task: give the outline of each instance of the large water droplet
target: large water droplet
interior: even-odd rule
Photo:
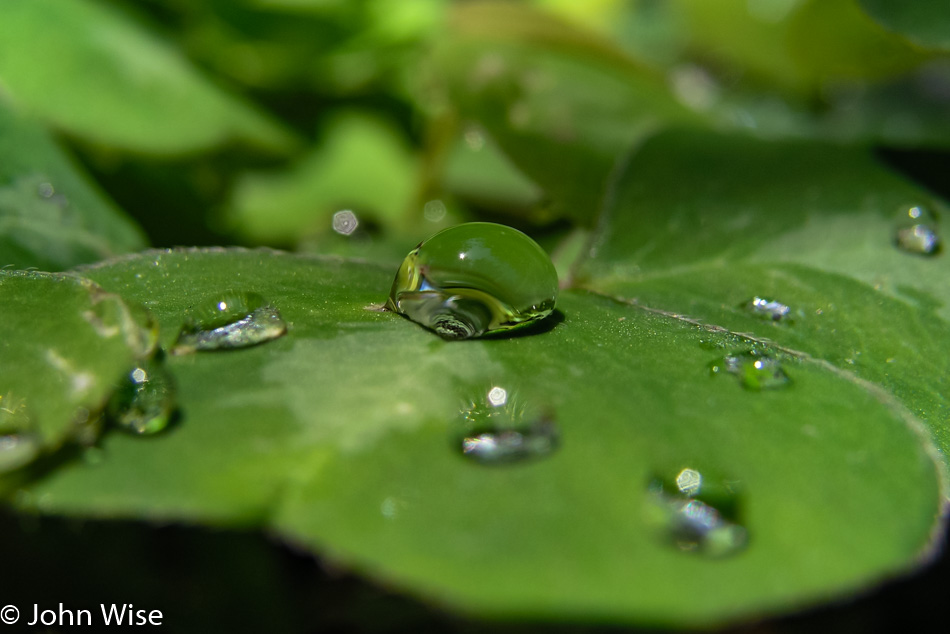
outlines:
[[[147,435],[157,433],[165,429],[173,416],[175,409],[175,392],[173,380],[164,365],[157,360],[147,360],[137,364],[129,373],[110,401],[108,411],[110,419],[122,429],[140,435]]]
[[[287,327],[276,307],[266,303],[262,297],[255,293],[229,293],[194,307],[188,314],[172,350],[175,355],[199,351],[242,348],[251,346],[278,338],[287,332]]]
[[[490,223],[467,223],[441,231],[423,242],[406,257],[395,278],[387,304],[389,308],[449,339],[465,339],[519,327],[548,316],[554,309],[558,291],[557,273],[548,255],[528,236],[507,226]]]
[[[463,456],[482,464],[506,464],[549,455],[557,449],[559,433],[553,417],[536,410],[517,395],[500,386],[495,386],[470,401],[461,410],[463,432],[458,442],[458,446]]]
[[[895,235],[895,243],[902,250],[906,252],[923,255],[935,255],[940,251],[941,243],[937,230],[937,220],[935,214],[927,208],[919,205],[913,205],[902,209],[897,223]]]
[[[647,518],[659,532],[664,540],[681,550],[711,557],[722,557],[732,555],[743,549],[747,542],[747,531],[737,520],[739,501],[733,486],[712,482],[695,469],[684,468],[671,483],[663,478],[656,478],[649,484]]]
[[[756,296],[744,304],[745,309],[761,318],[777,322],[785,320],[789,317],[791,311],[790,307],[777,301],[767,299]]]
[[[0,474],[18,469],[32,462],[40,454],[41,445],[40,440],[33,430],[30,418],[26,410],[24,401],[10,394],[0,395]]]
[[[736,376],[743,387],[752,390],[774,389],[786,386],[790,383],[790,379],[784,371],[780,361],[775,358],[756,350],[747,350],[727,355],[711,363],[709,367],[711,374],[728,373]]]

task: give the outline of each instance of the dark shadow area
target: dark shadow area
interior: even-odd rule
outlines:
[[[947,175],[950,171],[950,153],[936,150],[905,150],[889,148],[878,150],[877,154],[885,163],[901,172],[905,176],[913,180],[946,199],[950,199],[950,179]]]
[[[453,615],[329,565],[258,532],[147,524],[129,521],[82,521],[13,513],[0,509],[0,561],[4,562],[0,582],[0,604],[18,606],[22,619],[16,626],[4,626],[4,631],[31,631],[23,621],[32,619],[35,604],[44,609],[90,610],[94,625],[102,622],[100,604],[132,604],[135,610],[161,610],[163,632],[385,633],[436,633],[567,634],[657,631],[596,624],[491,623]],[[937,618],[950,584],[950,561],[945,553],[934,564],[914,577],[892,582],[871,593],[848,602],[823,607],[792,616],[721,630],[722,634],[874,633],[943,631]],[[65,626],[43,630],[51,632],[71,630]]]
[[[554,309],[552,313],[546,318],[512,330],[499,332],[483,336],[481,339],[492,340],[513,339],[517,338],[534,336],[552,331],[554,329],[565,320],[564,314],[558,309]]]

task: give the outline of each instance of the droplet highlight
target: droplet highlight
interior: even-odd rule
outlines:
[[[151,435],[162,431],[167,427],[175,412],[176,404],[174,382],[164,365],[157,359],[140,362],[130,371],[109,402],[107,409],[109,419],[121,429],[137,435]]]
[[[714,361],[708,366],[712,375],[726,373],[734,375],[744,388],[756,391],[786,387],[791,382],[779,360],[762,352],[753,349],[730,354]]]
[[[387,304],[390,309],[407,317],[447,339],[466,339],[517,328],[547,317],[554,309],[558,291],[557,273],[548,255],[528,236],[507,226],[490,223],[467,223],[444,230],[424,241],[407,256],[396,275]]]
[[[229,293],[197,305],[189,311],[172,350],[172,354],[186,354],[192,352],[243,348],[263,343],[283,336],[287,331],[287,326],[276,307],[266,302],[258,293]]]
[[[908,253],[929,256],[935,255],[941,251],[941,241],[938,234],[936,216],[932,211],[922,205],[913,205],[905,208],[900,212],[895,232],[895,243],[899,249]]]
[[[738,520],[739,510],[739,498],[733,486],[717,482],[711,482],[696,469],[684,468],[671,482],[663,478],[655,478],[650,483],[647,496],[647,518],[662,540],[681,551],[716,558],[734,555],[744,549],[748,540],[747,531]]]
[[[468,402],[461,410],[462,433],[456,444],[463,457],[482,464],[506,464],[517,463],[550,455],[557,449],[559,442],[559,433],[553,416],[535,410],[515,394],[500,386],[494,386],[482,395]]]
[[[761,297],[755,296],[743,305],[747,311],[760,318],[776,322],[788,321],[791,311],[789,306],[777,301]]]
[[[355,232],[359,225],[359,220],[353,211],[349,210],[340,210],[333,214],[332,221],[332,229],[338,234],[346,236],[350,236]]]

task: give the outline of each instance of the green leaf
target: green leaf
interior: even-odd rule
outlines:
[[[146,241],[138,227],[117,209],[83,176],[75,165],[44,131],[32,122],[20,118],[0,105],[0,266],[11,265],[16,268],[36,267],[46,270],[61,270],[79,264],[96,261],[118,254],[143,248]]]
[[[943,2],[910,2],[898,0],[860,0],[861,6],[875,19],[887,28],[903,35],[912,41],[922,46],[950,50],[950,6]]]
[[[662,76],[641,65],[593,34],[548,14],[512,3],[474,2],[456,6],[438,58],[453,102],[463,120],[479,122],[525,175],[542,187],[552,202],[551,215],[590,224],[600,204],[600,195],[616,157],[642,136],[671,121],[700,120],[673,97]]]
[[[541,203],[543,193],[539,186],[523,174],[499,149],[494,141],[478,126],[469,126],[455,141],[449,150],[442,180],[445,187],[458,196],[486,208],[507,211],[529,212]]]
[[[867,17],[856,5],[854,0],[721,0],[715,4],[698,0],[674,0],[674,9],[688,30],[695,56],[701,59],[712,59],[725,66],[750,75],[754,83],[773,85],[792,92],[814,95],[827,82],[886,78],[908,70],[927,58],[903,40],[888,33]]]
[[[159,155],[180,154],[213,147],[236,138],[266,148],[282,151],[294,142],[287,131],[236,97],[215,86],[175,51],[124,15],[107,5],[89,0],[7,0],[0,5],[0,93],[20,109],[29,112],[63,130],[104,145]]]
[[[945,282],[950,271],[945,253],[929,257],[901,251],[893,244],[901,213],[916,204],[946,217],[947,205],[881,166],[868,151],[813,142],[772,142],[710,134],[671,132],[654,138],[636,154],[615,181],[611,201],[590,244],[589,258],[580,265],[577,279],[586,287],[773,341],[821,359],[886,389],[929,425],[942,451],[950,451],[950,409],[944,384],[950,368],[950,293]],[[774,323],[757,318],[742,306],[756,295],[791,306],[793,323]]]
[[[116,296],[105,292],[90,281],[68,274],[10,271],[0,271],[0,302],[4,307],[4,317],[0,324],[0,424],[12,420],[14,429],[0,429],[0,433],[12,433],[35,444],[37,451],[52,451],[68,439],[88,440],[108,399],[133,362],[149,352],[155,338],[140,312],[133,312]],[[4,471],[7,446],[0,442],[0,472]]]
[[[114,433],[104,438],[99,461],[70,463],[23,489],[22,499],[44,512],[105,517],[127,516],[262,525],[376,577],[484,616],[514,616],[550,619],[609,618],[626,622],[706,625],[771,610],[785,609],[846,592],[906,568],[928,549],[940,507],[938,471],[912,417],[882,391],[821,361],[786,355],[785,365],[792,382],[782,390],[746,391],[731,376],[710,376],[707,364],[723,353],[708,347],[750,345],[740,337],[584,291],[564,291],[559,304],[562,317],[525,336],[448,343],[397,315],[366,309],[386,298],[393,269],[329,258],[310,258],[259,251],[189,251],[148,253],[112,261],[83,271],[106,288],[149,307],[162,325],[161,341],[168,346],[192,303],[227,291],[258,292],[280,310],[291,330],[281,339],[243,350],[172,357],[169,366],[179,380],[182,418],[174,430],[146,441]],[[650,521],[652,477],[674,477],[685,466],[732,483],[740,522],[750,535],[744,551],[718,560],[674,548]],[[559,429],[560,447],[553,455],[520,464],[494,466],[474,463],[458,451],[464,410],[499,385],[527,408],[544,408]]]
[[[333,213],[345,209],[353,210],[365,220],[371,219],[383,227],[391,229],[404,223],[418,183],[416,162],[405,142],[390,124],[378,118],[353,112],[328,118],[322,142],[287,173],[246,174],[237,184],[229,209],[230,221],[240,233],[258,242],[292,243],[307,234],[330,231]]]

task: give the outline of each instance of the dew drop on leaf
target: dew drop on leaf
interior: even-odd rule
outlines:
[[[777,322],[784,321],[789,317],[791,311],[790,307],[777,301],[771,300],[756,296],[744,304],[745,309],[754,315],[761,318]]]
[[[714,374],[728,373],[736,376],[742,386],[751,390],[759,390],[780,388],[788,385],[790,381],[779,360],[756,350],[747,350],[742,352],[732,353],[714,361],[709,365],[710,373]]]
[[[913,205],[905,208],[900,212],[895,232],[895,242],[898,248],[905,252],[922,255],[935,255],[940,252],[941,242],[937,230],[937,220],[933,212],[921,205]]]
[[[185,354],[190,352],[241,348],[252,346],[278,338],[287,333],[287,327],[277,308],[265,302],[261,295],[254,293],[227,293],[194,306],[188,313],[172,351],[175,354]]]
[[[174,382],[167,370],[161,362],[155,359],[138,363],[129,373],[110,401],[107,409],[110,419],[119,427],[129,432],[140,435],[148,435],[157,433],[165,429],[173,416],[176,406]]]
[[[741,551],[747,543],[747,531],[738,521],[739,499],[732,486],[711,481],[694,468],[683,468],[672,481],[665,478],[655,478],[650,483],[647,498],[647,519],[663,541],[680,550],[715,558],[733,555]]]
[[[9,393],[0,396],[0,474],[18,469],[32,462],[38,455],[40,451],[40,440],[33,432],[30,418],[26,410],[24,401]]]
[[[459,225],[442,231],[424,241],[407,256],[396,275],[387,304],[389,308],[430,329],[447,339],[466,339],[523,326],[548,316],[554,309],[558,291],[557,273],[549,257],[538,244],[521,232],[503,225],[479,222]]]
[[[516,394],[500,386],[494,386],[483,393],[468,401],[461,411],[461,423],[463,431],[456,444],[462,456],[483,464],[509,464],[547,456],[557,449],[559,442],[558,429],[553,417],[537,410]]]

